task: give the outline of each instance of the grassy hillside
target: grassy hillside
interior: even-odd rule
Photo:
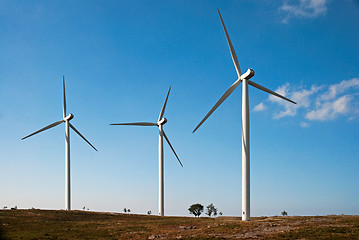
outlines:
[[[165,217],[138,215],[103,213],[80,211],[30,210],[0,210],[0,239],[112,239],[218,239],[341,239],[359,239],[359,216],[280,217],[264,217],[254,218],[249,222],[241,222],[240,218],[228,217],[206,218],[180,217]]]

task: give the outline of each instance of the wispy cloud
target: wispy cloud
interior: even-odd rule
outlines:
[[[301,121],[300,126],[304,128],[308,128],[310,125],[310,124],[306,122],[302,122]]]
[[[267,108],[263,103],[262,101],[261,103],[260,103],[253,108],[253,111],[263,111],[267,109]]]
[[[273,117],[274,119],[278,119],[297,115],[299,110],[302,114],[303,119],[300,124],[301,127],[308,127],[311,125],[306,121],[327,121],[332,120],[340,116],[347,116],[349,122],[359,116],[359,78],[355,78],[348,80],[344,80],[337,84],[317,86],[313,85],[308,89],[301,87],[292,88],[288,82],[280,87],[275,91],[282,95],[288,97],[298,103],[295,105],[271,95],[269,96],[267,101],[278,104],[281,110],[274,112]],[[261,106],[265,106],[264,103],[259,103],[255,108],[261,109]]]
[[[297,114],[297,110],[300,108],[305,108],[307,109],[311,107],[312,103],[311,99],[313,95],[319,91],[322,87],[313,85],[309,90],[305,89],[300,89],[296,91],[291,91],[291,90],[289,83],[279,87],[276,91],[278,93],[284,96],[288,96],[289,92],[293,92],[290,94],[290,98],[297,103],[296,105],[286,101],[284,101],[281,99],[272,95],[269,96],[269,100],[278,104],[284,108],[284,110],[274,114],[273,118],[275,119],[279,119],[288,116],[294,116]]]
[[[327,92],[322,95],[320,100],[328,100],[335,99],[338,95],[343,93],[351,88],[358,88],[359,90],[359,78],[354,78],[350,80],[344,80],[337,84],[336,84],[329,86],[329,88]]]
[[[350,103],[353,99],[353,97],[349,95],[346,95],[339,98],[334,101],[324,102],[326,103],[321,104],[314,110],[312,110],[305,115],[305,118],[309,120],[318,120],[322,121],[331,120],[337,117],[338,115],[343,114],[343,115],[349,112],[350,107]]]
[[[327,4],[328,0],[285,0],[280,8],[281,11],[285,12],[286,15],[282,21],[284,23],[288,23],[289,19],[294,17],[305,18],[314,18],[325,14],[327,10]]]
[[[323,121],[336,118],[339,115],[343,115],[347,114],[351,109],[353,113],[358,111],[353,103],[354,100],[358,93],[352,92],[350,91],[359,89],[359,78],[355,78],[348,80],[344,80],[337,84],[330,85],[327,90],[316,99],[316,108],[306,114],[306,118],[310,120],[319,120]]]

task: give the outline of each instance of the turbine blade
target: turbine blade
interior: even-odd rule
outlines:
[[[252,86],[257,88],[258,89],[259,89],[268,93],[276,96],[283,99],[295,104],[297,104],[297,103],[279,94],[264,87],[250,80],[248,80],[248,84],[252,85]]]
[[[183,166],[179,158],[171,144],[168,138],[163,130],[162,128],[162,130],[163,134],[166,140],[173,152],[181,166],[183,167]]]
[[[70,123],[69,122],[69,126],[82,138],[95,150],[98,151],[84,136]]]
[[[243,80],[239,79],[229,88],[228,89],[222,96],[218,101],[213,107],[202,120],[193,131],[192,133],[194,133],[204,122],[220,105],[237,87],[241,82]]]
[[[119,123],[109,124],[112,125],[125,125],[140,126],[157,126],[157,123],[145,122],[136,122],[134,123]]]
[[[59,120],[61,121],[58,121],[47,126],[27,136],[22,138],[21,140],[23,140],[36,134],[51,128],[56,126],[66,121],[62,120]]]
[[[237,73],[239,79],[242,74],[241,71],[237,57],[237,56],[234,49],[231,41],[226,28],[221,15],[219,9],[217,9],[220,17],[221,22],[225,32],[226,37],[230,50],[233,62],[235,66]]]
[[[63,76],[63,116],[65,119],[66,115],[66,100],[65,89],[65,85],[64,74]]]
[[[171,88],[172,87],[170,87],[167,94],[165,101],[160,113],[158,120],[159,122],[161,120],[164,114],[167,102]]]

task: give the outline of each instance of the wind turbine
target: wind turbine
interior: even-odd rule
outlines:
[[[250,152],[249,129],[249,113],[248,90],[248,84],[258,89],[266,92],[288,101],[292,103],[297,104],[295,102],[283,96],[260,85],[250,80],[254,76],[255,72],[251,69],[248,69],[246,73],[242,74],[236,54],[219,10],[217,8],[219,15],[220,19],[224,30],[231,54],[232,58],[237,74],[238,78],[228,89],[217,102],[197,126],[193,131],[193,134],[204,122],[225,100],[238,86],[242,81],[242,220],[246,221],[250,221]]]
[[[66,210],[71,210],[71,194],[70,173],[70,135],[69,126],[94,149],[97,151],[97,149],[78,131],[70,122],[70,120],[74,118],[74,115],[70,113],[70,114],[66,116],[66,101],[65,88],[65,84],[64,75],[63,78],[63,119],[49,125],[21,139],[22,140],[54,127],[60,124],[65,122],[65,132],[66,130],[65,141],[66,145],[65,150],[65,196]]]
[[[167,102],[171,88],[170,86],[164,104],[159,115],[158,121],[156,122],[143,122],[125,123],[121,123],[109,124],[112,125],[122,125],[143,126],[157,126],[159,129],[159,214],[160,216],[164,216],[164,163],[163,142],[163,137],[164,137],[177,159],[180,165],[183,167],[183,166],[179,158],[171,144],[168,138],[163,129],[163,125],[167,122],[167,119],[163,117],[164,115]]]

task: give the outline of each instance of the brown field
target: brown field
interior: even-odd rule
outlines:
[[[103,213],[83,211],[29,210],[0,210],[0,239],[120,239],[243,239],[359,239],[359,216],[339,216],[333,215],[327,216],[291,217],[253,217],[250,222],[241,222],[240,218],[230,217],[204,218],[184,217],[164,217],[130,214]]]

